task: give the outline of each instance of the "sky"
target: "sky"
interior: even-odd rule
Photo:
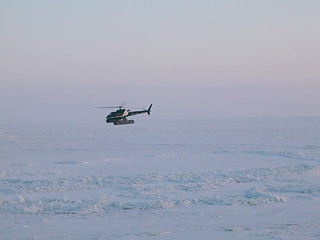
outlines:
[[[242,0],[196,0],[94,0],[90,1],[78,0],[0,0],[0,123],[75,122],[103,122],[107,111],[94,108],[98,106],[116,106],[125,102],[127,107],[133,110],[148,107],[150,103],[154,103],[152,115],[154,119],[186,118],[195,119],[203,118],[320,116],[320,0]]]

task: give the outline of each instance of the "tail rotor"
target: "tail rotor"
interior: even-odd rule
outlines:
[[[151,104],[148,109],[147,111],[148,115],[150,115],[152,104]]]

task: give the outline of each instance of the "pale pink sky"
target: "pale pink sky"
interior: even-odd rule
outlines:
[[[298,1],[294,0],[274,1],[270,0],[254,1],[188,1],[184,0],[162,1],[80,1],[1,1],[0,6],[0,107],[1,115],[0,122],[20,122],[23,115],[24,121],[71,121],[75,119],[94,120],[102,113],[91,113],[93,107],[99,105],[117,105],[125,101],[130,105],[141,107],[154,103],[154,113],[156,118],[184,117],[200,118],[238,117],[319,116],[320,88],[320,1],[314,0]]]

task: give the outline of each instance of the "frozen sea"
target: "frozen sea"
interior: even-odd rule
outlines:
[[[134,125],[115,126],[101,122],[93,124],[80,124],[0,125],[0,239],[182,239],[280,239],[320,239],[320,118],[293,118],[194,120],[155,120],[151,118],[137,118]]]

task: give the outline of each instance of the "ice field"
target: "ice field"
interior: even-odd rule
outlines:
[[[134,125],[116,126],[102,122],[97,124],[17,125],[0,125],[0,239],[182,239],[320,239],[320,118],[307,118],[192,120],[169,120],[163,121],[139,118]]]

